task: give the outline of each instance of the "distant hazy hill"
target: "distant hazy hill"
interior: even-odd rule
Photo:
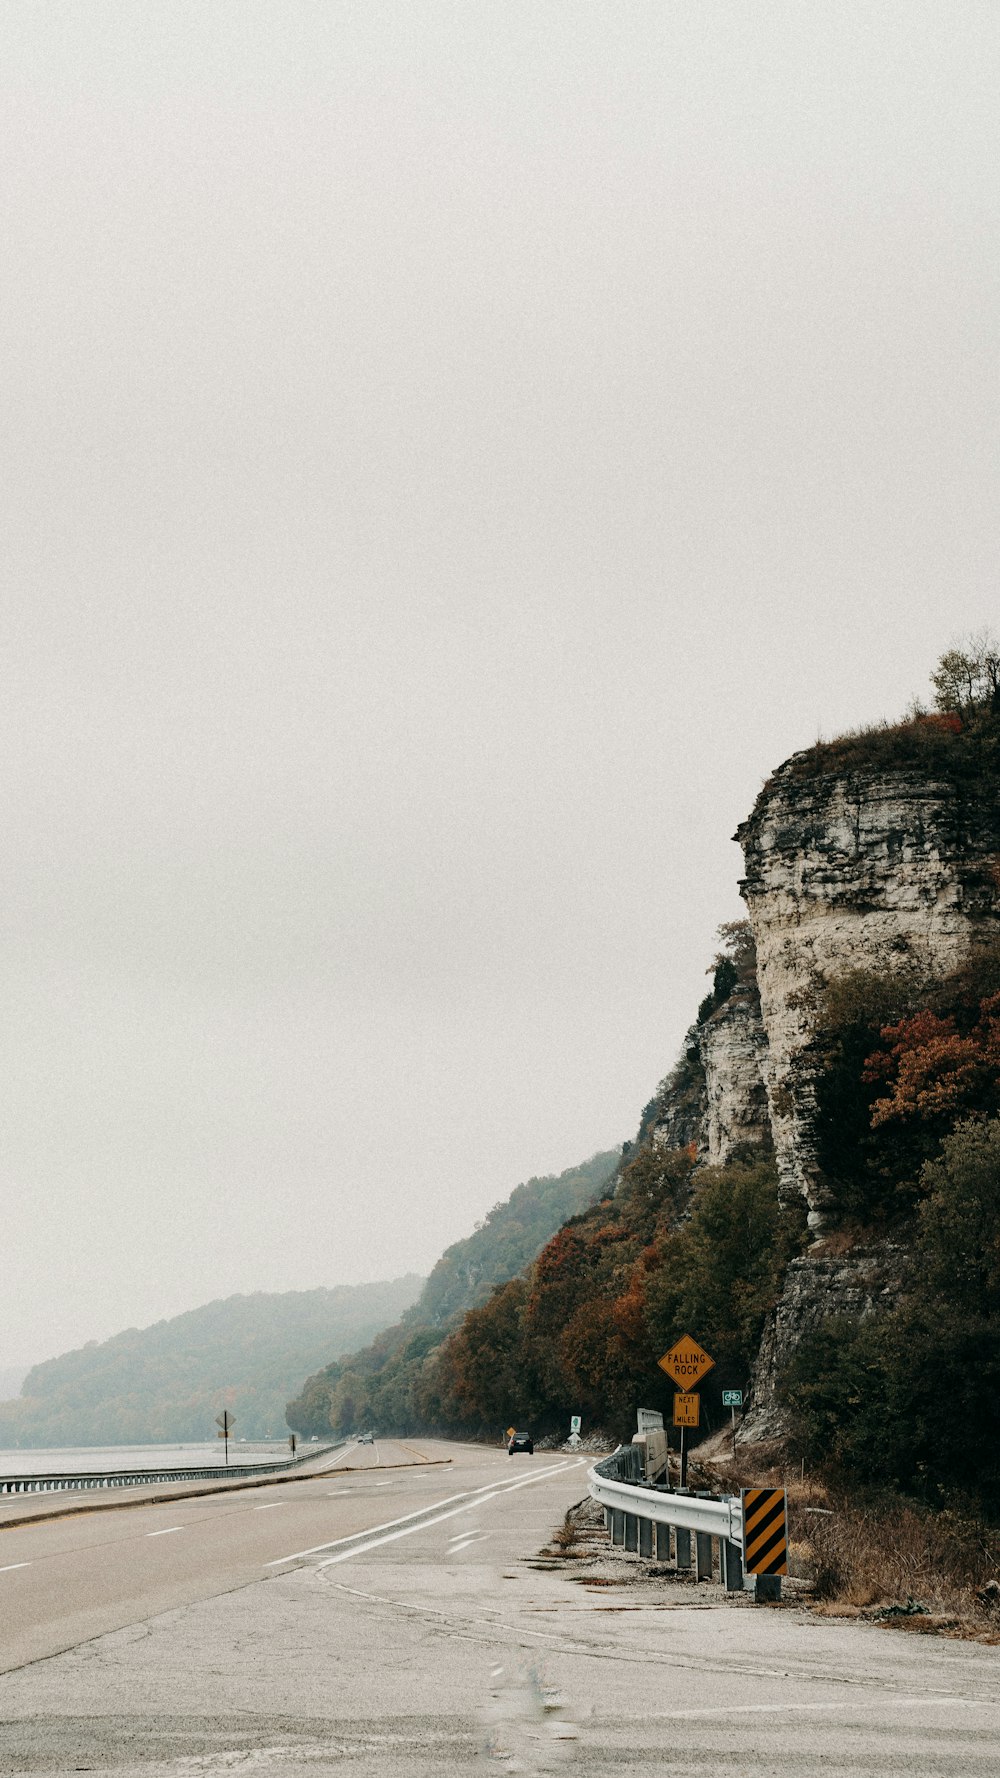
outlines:
[[[401,1318],[400,1324],[383,1332],[370,1347],[342,1360],[331,1351],[324,1369],[308,1377],[299,1394],[287,1407],[288,1423],[303,1434],[328,1432],[331,1424],[347,1429],[373,1423],[385,1430],[413,1428],[422,1422],[421,1404],[415,1399],[412,1385],[426,1357],[465,1312],[487,1300],[494,1286],[519,1275],[566,1220],[588,1209],[601,1196],[621,1161],[620,1149],[600,1153],[557,1176],[534,1177],[516,1187],[509,1197],[495,1205],[472,1235],[450,1246],[435,1264],[418,1299]]]
[[[8,1368],[0,1368],[0,1403],[19,1394],[23,1383],[28,1374],[29,1367],[23,1365],[18,1367]]]
[[[100,1344],[96,1342],[34,1367],[24,1380],[21,1400],[0,1403],[0,1447],[200,1440],[213,1435],[215,1416],[225,1404],[236,1414],[236,1436],[287,1435],[283,1405],[304,1374],[333,1355],[355,1349],[395,1320],[414,1302],[423,1281],[415,1274],[391,1281],[297,1292],[234,1295],[141,1330],[132,1328]]]
[[[518,1275],[563,1222],[591,1206],[621,1161],[619,1149],[600,1153],[557,1176],[534,1177],[516,1187],[508,1198],[496,1204],[470,1236],[451,1245],[433,1267],[416,1302],[403,1318],[405,1324],[439,1327],[487,1299],[494,1285]]]

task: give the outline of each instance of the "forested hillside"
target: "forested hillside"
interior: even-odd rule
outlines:
[[[597,1153],[591,1159],[556,1176],[534,1177],[516,1187],[508,1199],[497,1203],[471,1235],[449,1247],[434,1266],[418,1299],[396,1326],[383,1332],[372,1346],[311,1375],[287,1410],[288,1424],[304,1434],[327,1433],[332,1425],[348,1428],[374,1423],[383,1429],[413,1427],[423,1418],[412,1389],[428,1354],[439,1346],[446,1332],[467,1311],[488,1298],[493,1287],[518,1275],[565,1219],[588,1208],[609,1184],[620,1159],[618,1149]]]
[[[143,1329],[130,1329],[98,1345],[97,1341],[33,1368],[25,1379],[21,1399],[0,1403],[0,1446],[45,1446],[204,1440],[213,1436],[215,1417],[223,1405],[235,1411],[237,1438],[285,1437],[284,1403],[304,1372],[332,1353],[349,1351],[397,1318],[415,1299],[423,1281],[415,1274],[391,1281],[297,1292],[235,1295]]]
[[[702,1391],[708,1425],[718,1422],[723,1387],[746,1387],[768,1313],[777,1301],[786,1264],[801,1245],[804,1218],[798,1208],[780,1209],[773,1161],[764,1157],[696,1171],[693,1145],[677,1151],[644,1146],[623,1168],[615,1193],[563,1227],[545,1247],[527,1275],[497,1289],[486,1304],[470,1312],[423,1371],[415,1391],[426,1421],[456,1428],[501,1430],[509,1419],[540,1432],[566,1430],[571,1413],[619,1437],[634,1431],[636,1404],[668,1410],[673,1389],[655,1362],[683,1331],[692,1331],[716,1357],[716,1368]]]

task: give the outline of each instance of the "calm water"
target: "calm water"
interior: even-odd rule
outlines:
[[[216,1443],[39,1449],[0,1450],[0,1476],[87,1473],[100,1473],[134,1468],[187,1467],[211,1467],[224,1462],[224,1440]],[[262,1462],[291,1454],[287,1441],[241,1443],[231,1440],[229,1450],[230,1463]]]

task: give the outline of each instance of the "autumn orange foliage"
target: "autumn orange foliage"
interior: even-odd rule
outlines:
[[[942,1016],[926,1008],[880,1030],[886,1048],[874,1052],[866,1059],[863,1078],[867,1084],[885,1083],[889,1091],[873,1102],[870,1125],[875,1129],[892,1121],[950,1119],[963,1110],[973,1110],[1000,1085],[1000,994],[993,994],[980,1002],[978,1023],[963,1036],[953,1015]]]

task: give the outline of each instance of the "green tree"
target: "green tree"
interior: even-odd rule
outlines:
[[[966,718],[985,708],[1000,710],[1000,646],[990,631],[985,629],[965,639],[962,645],[948,650],[941,657],[931,676],[937,708],[943,712],[953,712]]]
[[[857,1323],[829,1320],[800,1343],[787,1368],[780,1389],[790,1413],[795,1450],[830,1472],[871,1485],[890,1486],[932,1501],[955,1494],[976,1496],[988,1512],[997,1513],[1000,1466],[996,1435],[996,1404],[1000,1394],[1000,1120],[963,1122],[943,1142],[940,1157],[925,1164],[921,1177],[922,1199],[906,1297],[893,1312]]]
[[[1000,1316],[1000,1117],[984,1123],[973,1120],[963,1121],[943,1143],[940,1158],[925,1165],[921,1181],[926,1195],[921,1205],[916,1272],[921,1290],[939,1300],[962,1306],[959,1312]]]
[[[648,1270],[645,1295],[648,1337],[655,1352],[663,1351],[683,1332],[690,1332],[715,1357],[717,1370],[713,1385],[728,1379],[738,1382],[749,1375],[766,1318],[779,1294],[789,1258],[803,1245],[804,1223],[800,1206],[785,1211],[779,1204],[776,1171],[771,1163],[706,1169],[699,1175],[689,1220],[659,1242],[657,1263]]]

